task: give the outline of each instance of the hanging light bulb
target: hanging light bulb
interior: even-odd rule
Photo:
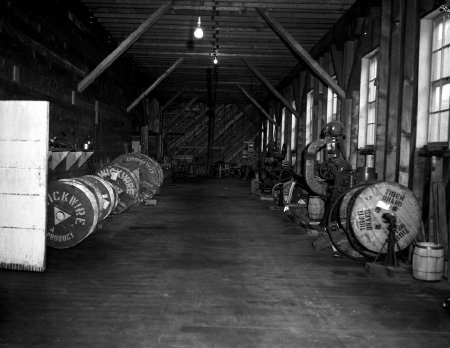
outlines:
[[[201,27],[201,17],[198,17],[198,25],[194,32],[194,37],[198,39],[201,39],[203,36],[203,31]]]
[[[214,62],[214,64],[218,64],[218,61],[217,56],[214,56],[213,64]]]

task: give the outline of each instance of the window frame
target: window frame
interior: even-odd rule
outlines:
[[[338,99],[337,95],[333,90],[332,88],[328,87],[327,90],[327,113],[326,118],[328,123],[334,120],[337,120],[338,116]],[[332,76],[332,78],[336,83],[336,76]]]
[[[437,113],[432,110],[432,102],[433,84],[433,69],[432,71],[433,59],[434,25],[437,20],[446,17],[450,26],[450,14],[446,12],[442,12],[437,9],[421,19],[420,26],[419,56],[418,91],[417,120],[416,148],[431,147],[439,147],[450,148],[450,104],[448,111],[448,117],[447,121],[448,125],[446,137],[447,141],[430,141],[430,115]],[[450,81],[450,77],[445,77],[438,80],[440,83]],[[450,47],[450,42],[442,47]],[[441,108],[438,112],[443,112]],[[439,130],[439,126],[435,128]]]
[[[312,89],[307,93],[306,110],[305,131],[305,146],[311,143],[313,138],[313,129],[314,107],[314,89]]]
[[[359,116],[358,135],[358,150],[365,150],[374,149],[376,146],[376,134],[378,111],[378,105],[379,95],[378,90],[379,68],[379,46],[361,58],[361,68],[360,91]],[[373,120],[369,123],[369,109],[372,105],[374,109],[374,115]],[[375,77],[371,76],[372,69],[371,68],[371,62],[376,59]],[[371,98],[371,81],[375,92],[375,97]],[[369,127],[372,126],[371,138],[368,137],[369,133]]]

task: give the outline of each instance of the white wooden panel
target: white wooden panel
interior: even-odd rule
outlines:
[[[2,198],[0,198],[0,207],[1,213],[0,228],[4,227],[25,228],[23,229],[32,228],[39,228],[39,226],[43,226],[45,230],[46,216],[46,209],[45,202],[46,204],[45,196],[33,195],[34,196],[18,194],[4,195],[2,193]]]
[[[34,101],[2,101],[0,105],[0,114],[2,117],[2,126],[0,129],[0,139],[17,141],[18,140],[43,142],[42,135],[46,133],[48,139],[48,102]],[[47,115],[47,123],[42,115]]]
[[[2,166],[9,168],[25,169],[26,168],[38,168],[43,169],[42,166],[47,167],[47,161],[43,164],[41,155],[43,150],[43,146],[42,142],[29,141],[17,141],[7,140],[1,142],[0,153],[0,158],[2,158]],[[24,156],[25,153],[28,156]]]
[[[0,101],[0,246],[0,267],[4,268],[37,271],[45,271],[45,246],[47,178],[49,106],[48,102],[38,101]]]
[[[42,169],[28,168],[19,171],[15,168],[0,168],[0,191],[3,194],[33,194],[46,195],[46,188],[44,184],[46,178],[42,177]],[[29,178],[37,178],[37,180],[30,181]],[[22,184],[25,182],[29,183],[26,185]]]
[[[35,271],[45,271],[45,260],[38,257],[41,255],[45,256],[45,230],[40,229],[38,230],[28,229],[5,228],[1,227],[0,230],[0,239],[1,243],[0,250],[0,264],[2,268]],[[7,254],[4,252],[7,250]]]

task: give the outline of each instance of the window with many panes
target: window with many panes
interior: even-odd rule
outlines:
[[[429,110],[428,143],[448,143],[449,128],[450,72],[450,14],[444,13],[433,20],[433,31],[431,59],[430,103]]]
[[[337,119],[337,100],[338,102],[337,96],[330,87],[328,87],[327,98],[327,122],[330,122]],[[333,80],[336,81],[336,77],[333,77]]]
[[[297,133],[297,117],[293,114],[292,113],[291,122],[291,145],[290,149],[292,150],[296,149]],[[293,100],[291,105],[295,110],[295,100]]]
[[[375,146],[376,134],[377,106],[377,100],[378,96],[377,85],[378,61],[378,50],[375,50],[362,58],[361,71],[360,98],[360,108],[359,129],[358,148],[365,148]]]
[[[282,114],[281,131],[281,136],[280,147],[282,147],[285,142],[285,132],[286,114],[286,108],[282,108]]]
[[[311,91],[307,93],[307,97],[306,116],[305,139],[305,144],[307,145],[311,143],[313,138],[312,131],[313,133],[313,124],[312,119],[313,121],[314,105],[314,92],[312,89]]]

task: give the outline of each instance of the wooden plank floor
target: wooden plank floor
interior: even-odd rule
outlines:
[[[0,347],[30,346],[57,347],[245,347],[450,347],[450,315],[440,307],[442,300],[450,294],[448,283],[426,283],[409,278],[397,279],[380,277],[365,272],[363,265],[351,260],[333,258],[329,250],[315,251],[311,245],[313,239],[281,213],[270,209],[272,203],[261,201],[249,194],[250,182],[210,180],[201,182],[179,183],[162,187],[157,207],[136,207],[107,221],[105,226],[76,247],[65,250],[48,250],[46,273],[0,271]]]

